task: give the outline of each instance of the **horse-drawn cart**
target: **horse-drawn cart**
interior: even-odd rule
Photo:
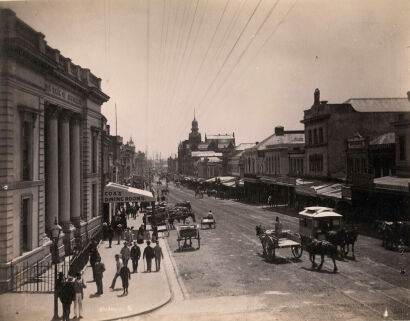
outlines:
[[[183,251],[188,249],[192,249],[192,239],[196,239],[198,245],[197,249],[201,248],[200,247],[200,236],[199,231],[200,229],[198,224],[192,224],[190,225],[179,225],[177,228],[177,237],[178,247],[180,251]],[[181,247],[181,244],[182,241],[184,241],[182,245]]]
[[[212,217],[207,216],[207,217],[202,218],[200,224],[201,229],[204,229],[204,226],[207,226],[209,230],[210,229],[215,229],[216,227],[216,222],[214,218]]]
[[[257,235],[262,243],[263,251],[264,256],[270,261],[272,261],[275,259],[275,255],[276,249],[290,248],[292,253],[295,258],[300,258],[303,252],[301,236],[297,233],[292,233],[289,231],[283,231],[278,235],[274,230],[270,230],[264,229],[260,226],[257,226],[256,229]]]

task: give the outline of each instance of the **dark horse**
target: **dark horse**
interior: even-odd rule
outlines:
[[[332,230],[327,232],[326,236],[326,240],[336,246],[337,250],[339,246],[341,250],[337,252],[340,253],[340,257],[343,258],[345,255],[346,237],[346,233],[345,229],[341,229],[337,231]]]
[[[337,272],[337,268],[335,259],[336,259],[338,251],[336,246],[329,242],[323,240],[321,241],[313,238],[309,238],[305,247],[309,254],[309,258],[312,263],[312,268],[314,268],[318,265],[315,262],[315,255],[321,255],[321,264],[317,267],[320,271],[324,262],[324,256],[327,255],[332,259],[334,266],[333,272]]]
[[[355,254],[354,245],[357,240],[358,236],[358,231],[356,227],[354,227],[354,228],[350,230],[346,230],[346,246],[347,246],[345,254],[347,255],[349,252],[349,245],[351,245],[352,249],[352,255],[353,259],[355,258]]]

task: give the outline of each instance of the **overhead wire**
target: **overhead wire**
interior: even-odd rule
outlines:
[[[219,76],[221,72],[224,68],[227,62],[231,56],[233,52],[237,46],[243,35],[250,22],[254,16],[260,5],[262,1],[263,0],[259,0],[257,4],[248,19],[246,23],[242,29],[234,44],[231,48],[228,54],[225,58],[223,62],[216,75],[215,76],[197,105],[197,109],[199,110],[203,102]]]
[[[227,0],[225,4],[224,8],[221,14],[218,22],[214,32],[212,36],[204,56],[196,73],[196,75],[193,82],[191,82],[191,85],[186,94],[192,96],[192,92],[195,87],[203,67],[204,63],[206,60],[213,44],[213,42],[218,31],[224,16],[226,12],[226,10],[231,0]]]
[[[254,56],[250,59],[249,60],[250,63],[244,68],[244,71],[248,69],[251,62],[255,61],[255,59],[263,50],[266,45],[276,33],[280,26],[285,20],[289,15],[291,12],[295,7],[298,1],[299,0],[296,0],[289,8],[285,14],[279,22],[277,23],[272,31],[259,48]],[[216,97],[216,96],[224,86],[228,77],[225,77],[225,78],[221,85],[219,86],[217,91],[213,98],[210,102],[212,103],[212,102]],[[235,82],[234,85],[238,83],[243,76],[244,74],[243,72],[241,77],[235,78]],[[235,65],[236,67],[239,63],[239,60]],[[231,70],[229,74],[230,75],[231,75],[233,70]]]
[[[268,20],[276,8],[280,1],[281,0],[277,0],[273,5],[266,16],[265,17],[263,21],[259,26],[256,32],[250,39],[248,43],[235,62],[233,66],[217,88],[217,89],[212,98],[209,102],[211,104],[225,84],[227,80],[231,76],[233,72],[240,62],[251,45],[265,25]]]

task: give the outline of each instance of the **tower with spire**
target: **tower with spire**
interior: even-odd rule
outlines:
[[[195,108],[194,111],[194,118],[192,122],[192,126],[191,131],[189,134],[189,141],[191,145],[192,146],[196,146],[201,143],[201,135],[199,132],[198,122],[196,119],[195,112]]]

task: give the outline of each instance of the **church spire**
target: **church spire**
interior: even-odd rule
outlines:
[[[194,109],[194,120],[196,120],[195,115],[195,106]]]

